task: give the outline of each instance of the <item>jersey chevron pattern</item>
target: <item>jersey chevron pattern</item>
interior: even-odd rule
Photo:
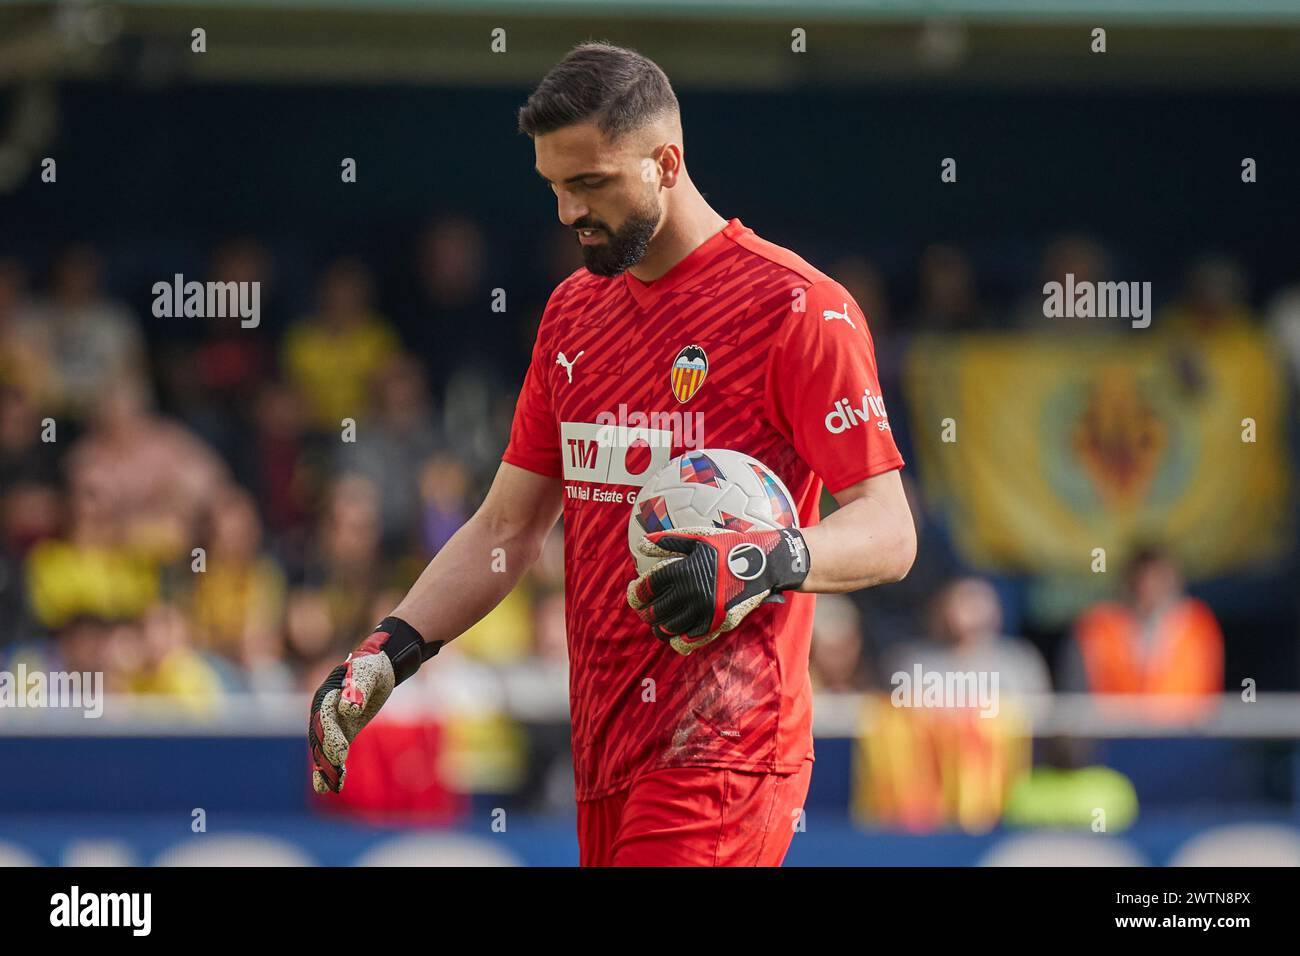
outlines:
[[[544,312],[503,460],[534,472],[563,479],[567,626],[570,663],[570,700],[577,799],[590,801],[627,788],[640,772],[671,766],[701,766],[784,773],[796,772],[812,754],[809,654],[814,596],[797,592],[753,611],[730,637],[683,657],[658,640],[626,602],[626,588],[636,574],[626,535],[628,517],[641,483],[685,449],[732,448],[764,461],[790,489],[801,526],[814,525],[823,481],[832,493],[903,464],[892,437],[865,317],[844,288],[789,251],[766,241],[735,219],[660,278],[648,285],[627,274],[607,279],[580,269],[555,288]]]

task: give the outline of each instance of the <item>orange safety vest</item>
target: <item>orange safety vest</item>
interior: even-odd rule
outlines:
[[[1144,645],[1136,615],[1126,607],[1111,603],[1099,604],[1083,614],[1075,628],[1091,692],[1097,694],[1181,695],[1186,698],[1207,697],[1223,692],[1223,637],[1211,608],[1197,599],[1184,598],[1160,615],[1150,647]],[[1210,700],[1150,701],[1150,709],[1165,716],[1185,716],[1203,712]]]

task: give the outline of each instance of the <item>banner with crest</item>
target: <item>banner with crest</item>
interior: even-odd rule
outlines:
[[[905,386],[918,469],[929,504],[946,518],[961,558],[978,568],[1009,573],[1088,573],[1095,548],[1105,548],[1109,569],[1114,571],[1136,545],[1168,548],[1191,578],[1229,573],[1277,558],[1290,544],[1291,491],[1286,379],[1266,340],[1251,334],[1221,334],[1187,342],[1159,335],[1100,335],[1084,339],[1002,333],[956,337],[925,336],[913,341],[906,358]]]

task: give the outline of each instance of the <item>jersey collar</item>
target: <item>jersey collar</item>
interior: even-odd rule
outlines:
[[[749,231],[738,218],[732,218],[724,228],[699,245],[661,277],[649,283],[642,282],[627,272],[623,272],[623,280],[626,288],[640,306],[646,307],[654,303],[665,294],[680,286],[696,274],[730,245],[739,234]]]

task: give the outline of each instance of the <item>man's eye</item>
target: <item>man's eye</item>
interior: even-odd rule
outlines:
[[[581,183],[584,188],[593,189],[603,186],[605,182],[604,180],[588,180]]]

